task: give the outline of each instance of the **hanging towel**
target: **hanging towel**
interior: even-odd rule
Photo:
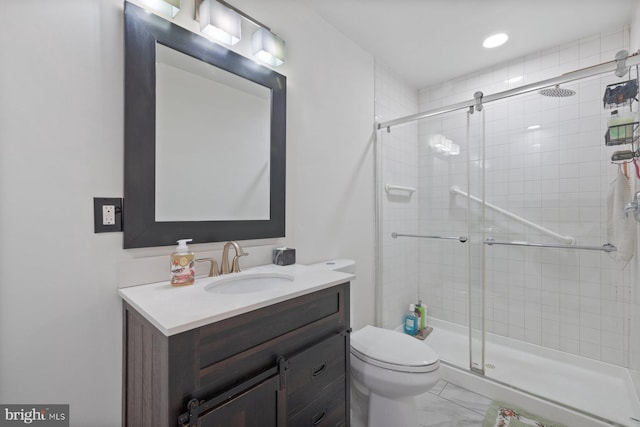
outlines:
[[[616,246],[617,252],[610,252],[610,256],[617,261],[627,262],[632,258],[635,250],[636,230],[636,222],[632,216],[625,218],[624,212],[624,208],[627,202],[631,201],[633,197],[630,180],[624,174],[620,166],[616,178],[611,184],[609,189],[608,198],[607,236],[608,242]]]

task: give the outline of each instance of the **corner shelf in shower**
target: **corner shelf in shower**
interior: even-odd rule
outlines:
[[[416,192],[416,188],[412,187],[396,185],[392,184],[385,184],[384,188],[387,193],[396,192],[401,192],[406,193],[410,196],[412,193]]]

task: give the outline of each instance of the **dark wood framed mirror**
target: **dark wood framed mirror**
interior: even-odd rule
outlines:
[[[283,237],[285,233],[286,103],[286,77],[270,69],[125,1],[125,159],[123,223],[125,248],[173,245],[180,238],[192,238],[194,243]]]

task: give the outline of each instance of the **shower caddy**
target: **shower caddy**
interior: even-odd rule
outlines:
[[[611,158],[612,162],[618,164],[625,164],[632,160],[640,178],[640,174],[636,158],[640,157],[640,151],[638,129],[640,125],[636,111],[635,116],[630,122],[623,119],[617,119],[622,123],[611,124],[611,119],[605,135],[605,145],[609,146],[630,145],[630,150],[623,150],[614,152]],[[603,98],[603,108],[612,110],[612,117],[620,111],[624,113],[623,109],[628,109],[628,114],[634,114],[633,107],[633,102],[638,100],[638,68],[636,65],[636,78],[622,82],[607,85]],[[631,67],[628,74],[631,75]]]

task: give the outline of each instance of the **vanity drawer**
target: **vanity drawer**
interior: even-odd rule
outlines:
[[[341,310],[344,306],[344,286],[340,285],[260,309],[206,326],[199,328],[199,339],[200,367],[202,368],[225,359],[236,354],[308,325],[334,315],[335,320],[332,327],[338,329],[345,321],[344,316]]]
[[[292,414],[302,409],[305,405],[316,397],[318,393],[340,377],[344,377],[346,373],[346,338],[342,334],[337,334],[290,358],[287,371],[287,413]]]
[[[326,338],[335,336],[347,326],[348,320],[345,316],[345,306],[348,311],[348,284],[343,284],[306,295],[245,314],[221,321],[198,330],[198,352],[199,356],[198,391],[195,397],[201,397],[214,392],[223,390],[274,365],[279,356],[290,357]]]
[[[288,417],[287,427],[312,427],[316,426],[325,427],[333,427],[346,425],[346,391],[347,393],[345,377],[343,376],[332,383],[323,390],[317,394],[317,398],[296,414]]]

